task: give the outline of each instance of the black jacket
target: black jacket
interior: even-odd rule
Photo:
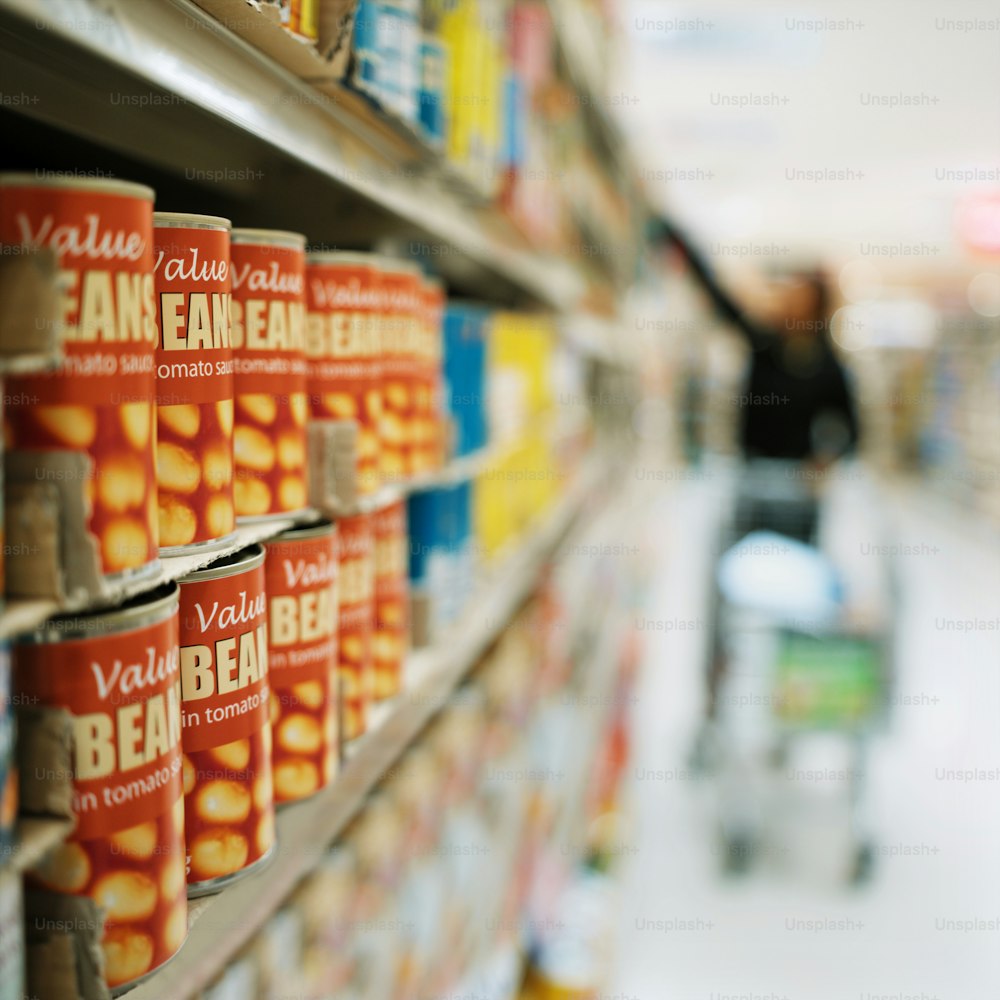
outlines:
[[[664,226],[672,243],[683,253],[692,272],[709,297],[719,316],[741,334],[751,349],[750,371],[737,402],[741,418],[741,446],[746,456],[803,460],[827,450],[841,455],[856,448],[859,433],[855,403],[846,374],[824,331],[817,332],[805,349],[797,350],[783,337],[754,323],[716,282],[705,260],[677,230]]]

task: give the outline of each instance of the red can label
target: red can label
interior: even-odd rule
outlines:
[[[408,575],[406,513],[405,502],[399,501],[373,514],[375,543],[375,618],[373,648],[373,696],[377,700],[393,697],[400,689],[403,663],[406,654],[408,627]]]
[[[235,415],[234,438],[235,475],[234,492],[236,515],[251,518],[278,516],[303,509],[307,502],[305,474],[307,401],[305,355],[305,251],[292,247],[233,241],[231,247]]]
[[[152,202],[140,196],[68,187],[26,185],[0,185],[0,244],[51,247],[58,256],[64,359],[55,372],[10,378],[8,385],[7,434],[10,448],[28,450],[64,450],[86,452],[93,462],[92,478],[84,484],[90,507],[88,529],[97,539],[102,571],[109,574],[140,568],[158,557],[158,534],[154,453],[155,354],[158,337],[153,271]]]
[[[231,335],[231,292],[228,230],[158,225],[155,231],[155,263],[160,339],[157,355],[157,470],[160,544],[165,547],[191,545],[215,540],[230,534],[235,526],[233,502],[233,365]]]
[[[210,883],[245,869],[267,854],[274,842],[271,761],[271,730],[268,714],[269,695],[266,610],[263,565],[259,565],[223,578],[183,581],[181,589],[180,657],[183,699],[183,768],[189,886]]]
[[[336,532],[332,527],[327,533],[303,538],[287,537],[267,543],[265,567],[269,626],[269,662],[271,693],[271,721],[274,734],[273,774],[276,803],[303,799],[331,782],[336,774],[338,754],[337,639],[337,593],[338,549]]]
[[[69,840],[49,856],[34,876],[50,890],[91,897],[106,914],[103,942],[107,983],[119,987],[151,972],[177,952],[187,933],[187,910],[184,865],[180,677],[178,667],[178,620],[176,612],[162,622],[126,632],[53,643],[16,646],[14,661],[19,694],[42,705],[66,709],[72,714],[74,810],[77,826]]]
[[[372,698],[372,637],[374,621],[374,534],[371,514],[360,514],[338,521],[339,543],[339,583],[340,601],[338,621],[339,673],[343,703],[342,731],[345,740],[351,740],[365,732],[368,710]]]
[[[382,412],[381,377],[381,309],[380,289],[375,268],[362,263],[332,262],[310,262],[308,266],[308,318],[307,353],[309,360],[309,391],[311,416],[316,419],[354,421],[359,426],[357,462],[358,485],[361,492],[370,493],[379,487],[379,426]]]
[[[406,272],[389,270],[382,273],[381,280],[384,291],[383,377],[382,381],[383,411],[380,427],[380,466],[383,478],[388,481],[399,481],[410,473],[408,455],[411,448],[414,428],[412,420],[420,327],[421,281],[418,276]]]

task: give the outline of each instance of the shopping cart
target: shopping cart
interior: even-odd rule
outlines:
[[[891,674],[891,629],[885,626],[860,630],[844,622],[842,585],[836,570],[815,544],[822,507],[810,481],[784,462],[749,466],[738,483],[733,512],[722,534],[713,587],[709,711],[700,751],[710,758],[718,789],[723,868],[733,873],[748,869],[762,849],[768,796],[774,774],[785,768],[796,740],[817,733],[833,734],[845,742],[850,764],[841,770],[847,789],[852,856],[848,874],[852,881],[864,881],[871,873],[874,851],[868,826],[865,793],[871,737],[884,726]]]

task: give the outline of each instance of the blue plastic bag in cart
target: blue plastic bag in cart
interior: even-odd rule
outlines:
[[[841,612],[843,589],[837,573],[830,561],[816,548],[774,532],[756,531],[747,535],[723,554],[717,566],[717,583],[722,599],[730,605],[771,618],[775,625],[803,631],[826,630],[835,624]]]

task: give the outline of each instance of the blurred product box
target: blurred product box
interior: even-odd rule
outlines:
[[[502,134],[505,27],[502,4],[497,0],[456,0],[446,5],[441,21],[441,36],[449,54],[445,90],[449,124],[446,147],[448,158],[470,181],[483,196],[492,197],[499,191],[500,175],[498,168]]]
[[[486,404],[486,343],[489,332],[491,314],[485,306],[450,301],[445,309],[444,327],[443,401],[446,417],[450,419],[452,432],[451,455],[457,457],[471,454],[485,447],[488,437],[488,426]]]
[[[557,413],[568,408],[574,400],[556,400],[558,334],[550,319],[529,314],[499,313],[493,319],[488,347],[487,383],[488,421],[491,429],[492,459],[477,479],[474,514],[476,535],[486,560],[492,557],[514,538],[520,537],[560,492],[566,465],[561,453]]]
[[[420,0],[359,0],[354,29],[354,57],[351,83],[357,90],[370,96],[383,108],[411,124],[417,124],[421,75],[421,27]]]
[[[314,43],[318,42],[319,32],[318,14],[321,0],[265,0],[265,3],[275,4],[278,8],[282,27],[304,41]]]
[[[303,954],[302,973],[307,997],[321,997],[331,994],[340,996],[354,977],[354,964],[349,945],[353,932],[360,894],[358,871],[353,853],[344,844],[339,844],[326,853],[314,871],[293,895],[290,905],[299,910],[303,923]]]
[[[201,1000],[246,1000],[257,997],[261,981],[257,957],[252,951],[248,951],[228,964],[221,976],[202,994]]]
[[[271,917],[256,939],[253,949],[258,975],[258,990],[255,1000],[285,1000],[290,997],[304,997],[303,961],[305,945],[305,916],[301,908],[290,905],[284,907]]]
[[[472,486],[468,482],[413,493],[408,499],[407,516],[410,534],[409,567],[411,596],[412,638],[415,646],[427,645],[458,617],[471,593],[475,562],[471,517]]]
[[[445,82],[447,73],[448,49],[433,30],[428,30],[426,24],[420,39],[420,77],[418,118],[423,138],[435,149],[443,149],[447,133],[448,116],[446,107]]]

